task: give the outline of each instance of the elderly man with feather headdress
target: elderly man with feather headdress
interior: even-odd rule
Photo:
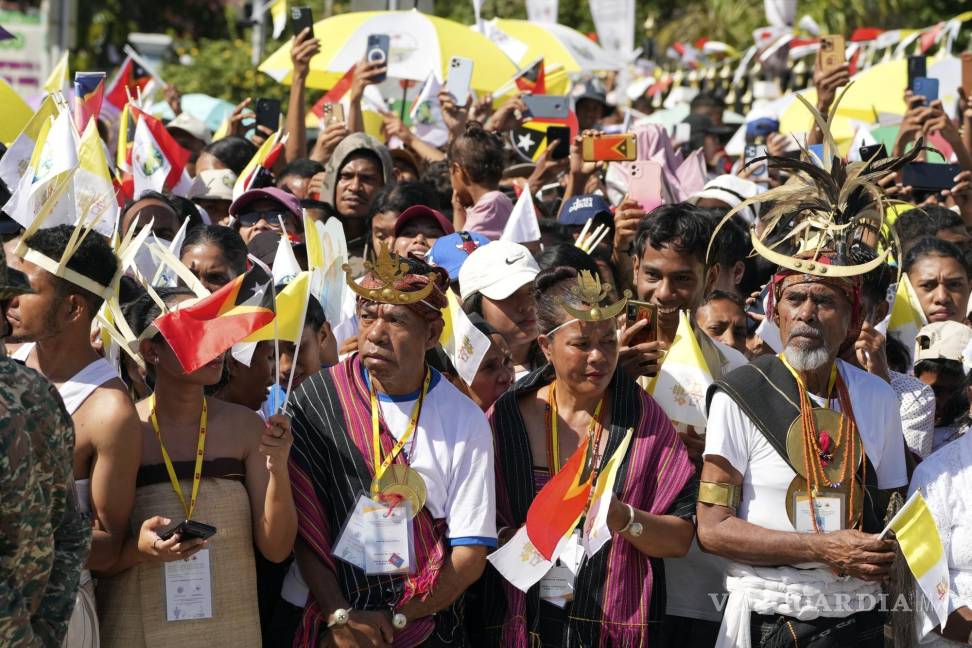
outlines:
[[[886,259],[891,246],[878,246],[886,203],[875,181],[908,160],[895,159],[847,164],[829,153],[836,150],[824,118],[816,116],[827,137],[823,161],[804,150],[804,160],[769,159],[792,174],[788,183],[759,197],[774,204],[751,235],[757,253],[780,266],[771,283],[772,313],[785,348],[779,356],[765,356],[730,373],[709,390],[707,435],[697,511],[699,542],[703,549],[730,559],[726,587],[729,594],[717,647],[811,645],[819,648],[884,646],[884,616],[877,608],[881,580],[888,574],[894,556],[895,542],[879,538],[886,492],[908,484],[897,396],[887,383],[839,359],[840,354],[857,339],[862,322],[861,276]],[[794,224],[788,238],[790,255],[764,244],[782,220]]]
[[[448,276],[418,261],[402,258],[382,248],[360,284],[352,280],[348,265],[348,285],[357,294],[358,352],[326,371],[308,378],[296,389],[290,404],[293,415],[294,445],[290,470],[298,513],[297,563],[310,591],[296,643],[310,646],[460,646],[464,636],[454,602],[484,571],[487,548],[496,546],[492,432],[481,409],[425,362],[425,352],[436,345],[442,330]],[[381,543],[391,538],[377,527],[396,522],[404,509],[409,530],[408,548]],[[365,509],[382,514],[377,521]]]

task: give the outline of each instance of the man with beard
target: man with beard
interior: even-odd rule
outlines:
[[[728,598],[716,648],[797,645],[820,648],[883,647],[885,615],[876,608],[881,582],[888,574],[895,554],[895,542],[880,537],[888,491],[906,486],[907,476],[898,400],[889,383],[838,358],[856,343],[865,316],[861,307],[862,276],[885,260],[886,254],[860,264],[854,250],[867,249],[863,237],[872,242],[882,230],[884,210],[876,180],[905,162],[894,158],[878,173],[863,172],[854,180],[864,187],[844,192],[841,186],[852,173],[834,160],[834,174],[803,175],[810,162],[785,159],[776,163],[792,174],[788,184],[762,194],[765,201],[777,201],[750,236],[756,252],[780,267],[770,283],[772,313],[784,347],[783,354],[762,356],[709,387],[708,422],[697,512],[698,541],[702,549],[730,560],[726,583]],[[769,247],[764,241],[777,234],[773,226],[784,213],[794,218],[792,257]],[[841,204],[830,204],[827,197],[841,195]]]
[[[115,564],[125,539],[133,504],[140,453],[139,419],[125,386],[112,366],[90,346],[91,324],[116,273],[118,261],[106,238],[89,231],[68,261],[64,270],[58,276],[44,269],[61,258],[69,244],[74,229],[68,225],[39,230],[25,241],[26,251],[16,265],[27,275],[32,292],[12,298],[6,316],[12,328],[10,342],[30,342],[18,348],[13,357],[45,376],[57,388],[74,423],[75,435],[73,468],[79,508],[94,522],[91,550],[82,573],[78,599],[65,646],[97,646],[98,628],[90,570],[106,570]]]

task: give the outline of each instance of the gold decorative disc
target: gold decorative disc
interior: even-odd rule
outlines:
[[[391,464],[384,472],[381,478],[372,482],[371,491],[374,498],[380,501],[400,499],[408,502],[411,506],[411,516],[413,517],[424,508],[427,498],[427,488],[423,478],[417,471],[404,464]]]
[[[851,440],[840,438],[843,416],[840,412],[826,408],[815,408],[811,410],[818,436],[826,432],[830,439],[829,458],[810,458],[821,461],[824,473],[829,482],[836,483],[845,478],[841,471]],[[806,468],[804,435],[802,421],[802,416],[797,416],[789,427],[786,442],[788,459],[797,473],[804,478],[809,477],[805,474]],[[856,472],[863,459],[863,448],[859,435],[855,442],[855,455],[852,459],[852,474]]]

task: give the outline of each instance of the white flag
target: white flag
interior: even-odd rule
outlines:
[[[151,131],[146,119],[139,119],[135,131],[132,148],[132,168],[135,196],[140,196],[144,191],[149,190],[160,192],[164,191],[165,182],[172,167]]]
[[[40,209],[54,193],[63,174],[73,172],[79,165],[77,153],[77,137],[70,111],[64,110],[53,119],[46,134],[41,130],[42,142],[37,142],[41,150],[35,150],[28,166],[7,204],[3,207],[4,211],[25,228],[29,227]],[[45,219],[42,228],[75,224],[74,193],[70,185]]]
[[[558,0],[526,0],[526,8],[528,20],[532,22],[537,22],[556,23],[558,18]]]
[[[410,116],[415,134],[423,141],[435,147],[440,147],[446,144],[448,140],[448,130],[442,118],[438,96],[441,86],[434,74],[430,74],[412,108]]]
[[[280,237],[274,259],[272,265],[272,274],[275,285],[286,284],[295,278],[301,271],[290,242],[285,232],[283,232]]]
[[[541,234],[537,217],[529,188],[523,189],[504,227],[500,240],[510,241],[518,243],[527,243],[541,240]]]

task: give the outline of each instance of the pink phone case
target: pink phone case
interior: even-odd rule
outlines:
[[[639,203],[644,211],[650,211],[663,203],[662,193],[662,167],[658,162],[650,161],[620,162],[627,178],[629,198]]]

